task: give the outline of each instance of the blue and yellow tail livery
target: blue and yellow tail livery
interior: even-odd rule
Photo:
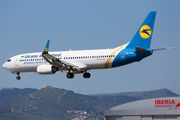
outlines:
[[[150,55],[152,55],[153,51],[154,50],[150,49],[152,34],[153,36],[153,31],[155,20],[156,15],[156,11],[151,11],[153,12],[150,12],[142,24],[139,28],[138,30],[132,39],[128,44],[126,44],[127,46],[118,53],[112,64],[112,67],[115,67],[124,65],[137,61],[139,61],[146,57]]]
[[[153,34],[153,30],[156,16],[156,11],[151,11],[153,12],[150,12],[140,27],[136,33],[133,38],[129,43],[126,48],[133,48],[138,47],[146,49],[149,49],[151,44],[151,39]]]

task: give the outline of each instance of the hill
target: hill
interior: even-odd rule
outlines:
[[[148,91],[136,92],[129,92],[119,93],[122,95],[130,96],[137,97],[143,99],[153,98],[162,97],[167,97],[180,96],[178,94],[174,93],[171,91],[165,88],[161,89]]]
[[[88,120],[95,119],[99,119],[103,120],[103,110],[110,108],[118,104],[108,103],[104,102],[88,96],[74,93],[74,92],[47,86],[46,87],[34,92],[29,94],[19,95],[14,96],[0,101],[0,119],[10,119],[17,120],[21,119],[32,120],[32,119],[37,120],[60,120],[58,119],[65,120],[69,120],[75,118],[85,118]]]
[[[171,91],[165,88],[161,89],[148,91],[136,92],[123,92],[119,93],[105,94],[100,94],[90,95],[100,100],[113,103],[120,103],[120,104],[133,101],[143,99],[153,98],[162,97],[166,97],[179,96],[178,94],[174,93]]]
[[[25,88],[26,89],[12,88],[13,89],[6,88],[2,88],[4,89],[0,90],[0,101],[2,101],[2,100],[10,98],[17,95],[23,95],[32,93],[37,91],[37,89]]]
[[[17,120],[21,119],[32,120],[30,119],[39,120],[60,120],[58,119],[64,120],[68,120],[77,118],[87,120],[92,120],[94,119],[99,120],[103,120],[103,111],[116,105],[120,103],[124,103],[137,100],[151,98],[159,97],[180,96],[167,89],[162,89],[149,91],[135,92],[111,93],[113,94],[99,94],[88,96],[90,95],[83,95],[79,94],[63,89],[54,88],[46,85],[45,87],[39,90],[30,88],[22,89],[15,88],[9,89],[4,89],[0,90],[0,120],[8,119],[11,120]]]

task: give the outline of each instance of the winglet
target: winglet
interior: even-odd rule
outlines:
[[[49,46],[49,44],[50,40],[48,40],[43,52],[43,54],[48,54]]]

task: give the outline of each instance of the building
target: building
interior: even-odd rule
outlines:
[[[156,98],[140,100],[123,104],[119,105],[114,107],[109,110],[105,110],[104,113],[104,120],[180,120],[180,97],[164,97],[160,98]]]

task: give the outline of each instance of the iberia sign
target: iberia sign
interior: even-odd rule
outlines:
[[[159,100],[155,100],[155,107],[180,107],[180,101],[178,102],[177,102],[173,99],[163,99]]]

